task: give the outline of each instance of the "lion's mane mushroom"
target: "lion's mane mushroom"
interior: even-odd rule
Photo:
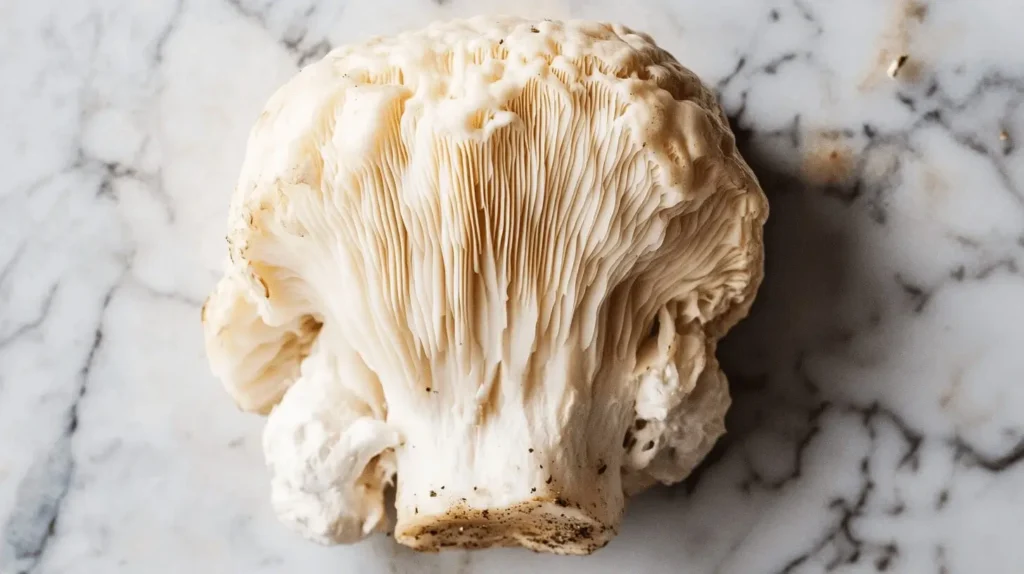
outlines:
[[[321,543],[352,542],[386,525],[382,491],[396,479],[397,541],[417,549],[519,545],[542,551],[582,555],[604,545],[616,533],[627,494],[686,477],[722,433],[729,389],[715,359],[716,342],[749,308],[762,275],[762,228],[768,208],[757,181],[738,153],[725,117],[708,88],[644,34],[608,24],[478,17],[337,49],[296,76],[273,96],[253,129],[230,211],[229,268],[203,310],[208,353],[213,370],[243,409],[269,414],[264,440],[276,511],[292,528]]]

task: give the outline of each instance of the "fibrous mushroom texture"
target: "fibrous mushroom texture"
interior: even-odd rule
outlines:
[[[417,549],[519,545],[542,551],[582,555],[606,544],[618,528],[626,496],[652,485],[683,480],[723,432],[729,390],[715,358],[716,341],[748,310],[762,274],[762,228],[768,208],[757,181],[738,153],[725,117],[708,88],[645,35],[610,24],[478,17],[337,49],[302,71],[273,96],[253,129],[230,211],[228,270],[203,310],[211,367],[243,409],[270,414],[263,436],[275,510],[290,527],[321,543],[353,542],[385,527],[384,489],[395,484],[397,541]]]

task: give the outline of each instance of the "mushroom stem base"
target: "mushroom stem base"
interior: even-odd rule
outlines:
[[[421,514],[409,517],[397,524],[395,536],[399,543],[421,551],[436,551],[446,548],[473,549],[491,547],[521,546],[537,552],[576,555],[585,555],[605,546],[615,534],[615,527],[602,522],[580,504],[561,498],[551,498],[542,496],[500,508],[475,508],[460,502],[437,514]]]

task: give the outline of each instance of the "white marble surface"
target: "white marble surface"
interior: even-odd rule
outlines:
[[[488,572],[766,574],[780,572],[1020,573],[1024,558],[1024,154],[1013,140],[1024,142],[1024,5],[1018,0],[938,0],[916,5],[894,0],[517,0],[511,12],[618,20],[644,30],[718,88],[773,205],[768,242],[768,277],[755,312],[721,350],[736,393],[729,436],[695,478],[680,487],[653,491],[632,502],[619,539],[591,558],[560,558],[510,550],[418,556],[380,536],[354,547],[318,548],[286,532],[271,515],[259,443],[260,419],[238,413],[207,370],[200,339],[199,306],[219,272],[224,216],[248,129],[271,90],[333,45],[446,17],[495,10],[499,0],[8,0],[0,3],[0,452],[0,573],[221,572],[483,573]],[[909,64],[894,82],[883,75],[889,57],[908,52]]]

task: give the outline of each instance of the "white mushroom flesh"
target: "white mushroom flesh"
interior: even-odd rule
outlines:
[[[748,309],[760,280],[766,200],[737,150],[725,117],[708,88],[645,35],[606,24],[477,17],[335,50],[297,75],[272,97],[252,132],[231,210],[228,271],[203,311],[210,363],[236,401],[247,410],[270,413],[264,441],[277,513],[294,528],[320,543],[351,542],[385,526],[382,491],[397,473],[395,537],[415,549],[519,545],[538,550],[582,555],[605,544],[617,530],[626,494],[684,478],[723,432],[729,389],[714,357],[716,342]]]

